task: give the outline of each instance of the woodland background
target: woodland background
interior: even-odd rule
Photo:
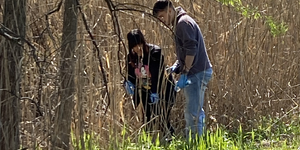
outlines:
[[[147,42],[159,45],[162,49],[166,59],[166,65],[172,65],[175,59],[174,46],[171,31],[150,15],[152,7],[156,0],[63,0],[0,0],[0,16],[1,22],[0,35],[0,114],[0,149],[34,148],[51,149],[61,148],[66,149],[70,148],[71,139],[75,139],[75,143],[82,144],[86,134],[93,135],[104,148],[122,137],[121,131],[125,130],[128,136],[134,139],[141,132],[140,113],[138,108],[134,109],[131,101],[124,91],[123,82],[125,78],[126,70],[125,57],[128,50],[127,46],[126,35],[131,29],[138,28],[142,30],[145,35]],[[213,130],[217,126],[224,126],[226,129],[236,131],[241,124],[245,131],[257,127],[257,121],[266,118],[272,118],[286,121],[299,119],[300,71],[299,65],[300,61],[299,56],[300,46],[299,37],[300,25],[299,8],[300,4],[299,0],[278,0],[274,1],[262,0],[173,0],[174,5],[183,7],[196,21],[202,30],[209,56],[213,65],[214,73],[206,94],[207,130]],[[172,123],[178,136],[183,135],[184,119],[183,113],[184,105],[184,99],[180,92],[171,115]],[[276,129],[276,123],[269,127]]]

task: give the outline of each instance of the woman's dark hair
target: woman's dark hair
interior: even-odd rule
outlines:
[[[173,5],[171,1],[169,0],[159,0],[154,4],[153,11],[153,16],[157,17],[157,14],[162,11],[163,11],[168,7],[173,7]]]
[[[139,29],[135,29],[131,30],[127,35],[128,45],[129,50],[132,50],[134,46],[135,47],[137,45],[141,44],[145,45],[146,43],[144,37],[142,33]]]
[[[138,29],[134,29],[130,31],[127,35],[128,44],[129,52],[129,59],[130,63],[134,63],[130,65],[134,65],[137,61],[138,57],[136,53],[134,53],[132,49],[136,46],[140,44],[143,44],[143,50],[144,56],[147,56],[148,52],[148,49],[145,47],[147,46],[144,36],[140,30]]]

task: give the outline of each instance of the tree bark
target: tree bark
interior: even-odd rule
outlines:
[[[20,145],[19,136],[20,111],[19,102],[19,97],[21,73],[21,64],[23,49],[23,42],[19,39],[25,37],[25,30],[26,16],[25,12],[26,0],[5,0],[4,7],[3,22],[4,26],[11,30],[15,34],[14,37],[18,38],[14,40],[4,39],[3,40],[0,45],[0,109],[0,150],[12,150],[19,149]]]
[[[76,3],[76,0],[65,0],[63,27],[62,41],[61,50],[60,79],[60,90],[59,92],[60,104],[56,112],[54,128],[54,132],[52,138],[52,149],[70,149],[70,143],[71,124],[71,120],[72,112],[74,104],[73,99],[74,101],[74,88],[75,90],[74,81],[74,73],[75,61],[74,57],[76,44],[77,18],[78,11]]]

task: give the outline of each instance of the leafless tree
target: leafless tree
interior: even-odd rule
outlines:
[[[25,9],[26,0],[5,0],[4,6],[3,23],[2,29],[2,33],[6,33],[9,38],[3,38],[1,43],[0,58],[0,112],[1,116],[0,121],[0,149],[5,150],[18,149],[20,144],[19,139],[19,124],[20,120],[19,97],[21,73],[21,68],[23,47],[23,43],[21,39],[25,37],[25,24],[26,20]]]
[[[55,149],[60,148],[65,149],[69,149],[69,143],[71,128],[71,119],[74,102],[73,103],[74,97],[74,67],[75,62],[74,55],[76,44],[77,19],[77,12],[78,12],[76,4],[78,2],[75,0],[66,0],[64,4],[65,5],[64,9],[63,28],[62,41],[61,50],[60,55],[61,53],[60,70],[60,90],[59,92],[60,104],[56,112],[55,122],[54,127],[54,132],[52,136],[52,148]]]

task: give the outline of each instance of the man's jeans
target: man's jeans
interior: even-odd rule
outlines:
[[[186,125],[186,133],[187,139],[189,136],[190,131],[191,133],[192,138],[194,138],[196,133],[200,136],[201,134],[202,136],[203,129],[205,125],[205,113],[203,107],[205,91],[208,83],[212,77],[212,72],[213,72],[212,68],[210,68],[206,70],[190,76],[188,76],[188,78],[191,82],[191,84],[184,88],[184,95],[186,99],[185,117]]]

